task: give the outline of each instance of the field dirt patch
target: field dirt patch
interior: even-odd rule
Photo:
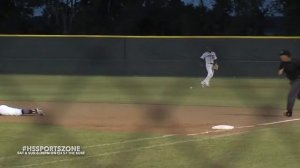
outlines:
[[[90,129],[105,131],[128,132],[150,132],[170,134],[181,134],[198,133],[204,131],[210,130],[212,126],[219,125],[232,125],[236,127],[241,126],[253,125],[263,123],[279,121],[289,119],[281,115],[282,111],[269,108],[268,107],[259,109],[253,108],[221,107],[191,106],[156,105],[130,104],[114,104],[92,103],[69,103],[47,102],[0,102],[3,104],[14,107],[23,108],[38,107],[44,110],[47,115],[42,117],[38,116],[0,116],[0,122],[25,123],[52,124],[66,127]]]

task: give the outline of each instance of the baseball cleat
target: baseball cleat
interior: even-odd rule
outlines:
[[[205,82],[203,80],[201,83],[202,88],[206,87],[205,86]]]
[[[208,85],[207,83],[202,81],[201,83],[202,87],[202,88],[209,87],[209,83]]]
[[[38,108],[36,108],[34,109],[35,113],[36,114],[42,116],[44,116],[46,114],[43,112],[44,111]]]
[[[291,117],[292,117],[292,112],[286,112],[285,111],[284,116]]]

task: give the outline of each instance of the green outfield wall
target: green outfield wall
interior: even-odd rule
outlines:
[[[83,75],[114,75],[171,76],[197,76],[205,74],[205,66],[200,57],[206,46],[210,47],[216,52],[219,59],[220,69],[216,75],[219,76],[256,76],[260,77],[271,76],[275,76],[279,62],[278,61],[278,54],[281,49],[289,49],[295,57],[300,57],[300,37],[211,37],[162,37],[150,36],[146,37],[132,36],[62,36],[30,35],[26,36],[22,35],[0,35],[0,74],[50,74]]]

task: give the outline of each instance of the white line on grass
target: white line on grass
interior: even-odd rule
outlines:
[[[78,160],[90,158],[107,156],[119,154],[132,152],[161,147],[169,146],[186,143],[191,142],[197,142],[209,139],[231,136],[235,135],[239,135],[243,133],[247,133],[249,131],[243,131],[245,132],[240,132],[229,134],[218,135],[213,137],[205,137],[195,139],[178,141],[177,142],[165,143],[154,145],[143,147],[133,149],[116,151],[112,152],[108,152],[100,154],[87,156],[78,158],[64,159],[45,162],[34,164],[15,166],[16,167],[30,167],[39,166],[58,163],[60,162],[64,162]],[[145,140],[157,139],[176,136],[176,134],[172,134],[170,135],[166,135],[157,137],[149,138],[144,138],[133,140],[129,140],[121,142],[114,143],[108,144],[103,144],[87,146],[84,148],[94,148],[102,146],[106,146],[118,144],[123,144],[128,143],[137,142]],[[236,127],[239,129],[255,127],[262,126],[274,125],[284,123],[298,121],[300,121],[300,118],[296,119],[286,120],[281,121],[265,123],[263,123],[247,126],[242,126]],[[214,130],[212,131],[207,131],[200,133],[191,134],[187,134],[187,136],[192,136],[203,135],[212,133],[223,132],[228,132],[232,130]]]
[[[283,123],[291,122],[296,121],[300,121],[300,117],[299,119],[284,120],[283,121],[273,122],[267,123],[257,124],[257,126],[265,126],[278,124]]]
[[[247,126],[241,126],[237,127],[238,129],[247,128],[252,128],[256,126],[254,125],[251,125]]]
[[[230,130],[214,130],[212,131],[207,131],[199,133],[187,134],[187,136],[195,136],[208,134],[212,133],[225,132]]]
[[[160,139],[171,137],[176,136],[176,134],[171,134],[169,135],[165,135],[156,137],[142,138],[137,139],[127,140],[124,141],[111,143],[101,144],[86,146],[81,147],[84,148],[93,148],[97,147],[110,146],[114,145],[125,144],[135,142],[139,142],[147,140],[151,140]]]
[[[237,129],[250,128],[261,126],[266,126],[279,124],[284,123],[292,122],[296,121],[300,121],[300,118],[296,119],[284,120],[275,122],[263,123],[252,125],[246,126],[242,126],[236,127]]]
[[[82,147],[85,148],[93,148],[98,147],[109,146],[121,144],[133,143],[134,142],[139,142],[147,140],[150,140],[161,139],[176,136],[176,134],[169,134],[171,135],[166,135],[155,137],[145,138],[135,139],[118,142],[113,143],[99,144],[87,146]],[[243,126],[235,127],[239,129],[247,128],[251,128],[259,126],[264,126],[273,125],[290,122],[296,121],[300,121],[300,118],[298,119],[284,120],[275,122],[263,123],[252,125],[247,126]],[[187,134],[187,136],[195,136],[208,134],[215,133],[231,131],[232,130],[214,130],[210,131],[206,131],[198,133]]]
[[[225,137],[242,134],[247,132],[239,132],[237,133],[227,134],[223,135],[219,135],[211,137],[200,138],[187,140],[177,141],[175,142],[165,143],[154,145],[143,147],[133,149],[116,151],[112,152],[108,152],[100,154],[94,155],[90,155],[85,157],[75,158],[66,159],[56,160],[34,164],[30,164],[26,165],[14,166],[17,167],[30,167],[39,166],[39,167],[43,165],[53,164],[61,162],[72,161],[85,159],[90,158],[101,157],[119,154],[140,151],[148,149],[152,149],[154,148],[170,146],[175,145],[182,144],[190,142],[198,142],[209,139],[213,139],[218,138]]]

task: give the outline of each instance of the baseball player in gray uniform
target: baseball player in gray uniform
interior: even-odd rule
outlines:
[[[10,107],[6,105],[0,105],[0,117],[1,115],[6,116],[14,116],[31,115],[37,115],[44,116],[44,112],[40,109],[36,108],[32,109],[24,109],[12,107]]]
[[[204,52],[200,58],[204,60],[206,65],[207,74],[206,78],[202,81],[201,82],[202,87],[209,87],[210,85],[210,81],[214,74],[214,70],[216,70],[218,69],[218,65],[216,61],[217,59],[216,53],[214,52],[209,48],[208,49],[207,47],[206,52]]]

